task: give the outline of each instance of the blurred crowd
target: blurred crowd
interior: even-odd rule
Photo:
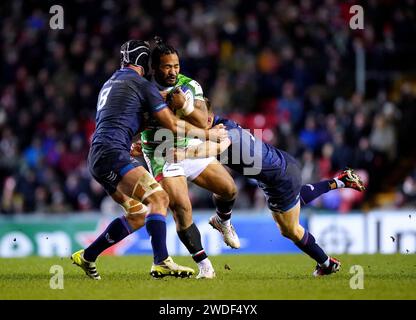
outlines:
[[[397,189],[395,200],[395,205],[398,207],[402,207],[415,208],[416,206],[416,169],[406,176],[403,182]]]
[[[1,54],[0,59],[0,212],[57,212],[98,210],[108,199],[104,191],[91,177],[86,166],[86,159],[94,126],[97,95],[102,84],[119,66],[119,47],[127,39],[150,39],[157,34],[179,50],[182,72],[198,81],[217,112],[237,120],[245,128],[262,130],[261,136],[266,141],[293,154],[301,161],[303,182],[308,183],[331,177],[346,166],[357,168],[368,186],[367,194],[358,194],[350,190],[329,193],[313,204],[318,207],[345,212],[360,207],[368,195],[378,191],[389,171],[400,158],[411,154],[414,147],[412,131],[416,118],[415,93],[416,19],[415,0],[392,1],[284,0],[280,1],[206,0],[119,1],[111,0],[97,1],[77,0],[62,4],[64,11],[64,30],[52,30],[49,26],[49,7],[60,2],[15,0],[1,4],[0,37]],[[264,199],[253,180],[235,177],[240,191],[237,208],[264,208]],[[360,49],[365,51],[366,67],[366,90],[357,89],[355,76],[356,54]],[[194,208],[212,208],[209,193],[191,185],[190,195]],[[355,4],[363,5],[365,21],[363,30],[351,30],[349,8]],[[415,200],[415,176],[411,175],[401,188]],[[403,205],[407,199],[404,195],[398,205]]]

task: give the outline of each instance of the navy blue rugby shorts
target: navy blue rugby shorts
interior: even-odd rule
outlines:
[[[300,192],[302,184],[301,173],[301,167],[298,161],[288,153],[281,151],[283,154],[286,161],[286,167],[278,177],[273,181],[266,183],[258,182],[259,186],[264,192],[269,209],[275,212],[282,213],[288,211],[296,205],[300,198]]]
[[[118,184],[126,173],[132,169],[139,166],[143,166],[143,163],[132,157],[130,155],[129,151],[119,150],[109,150],[99,145],[93,145],[90,149],[88,157],[88,167],[90,172],[96,181],[100,183],[109,195],[113,194],[117,189]]]

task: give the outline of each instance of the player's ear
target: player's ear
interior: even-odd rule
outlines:
[[[212,126],[212,122],[213,120],[211,116],[209,114],[208,116],[207,120],[208,118],[207,125],[206,129],[210,129]]]

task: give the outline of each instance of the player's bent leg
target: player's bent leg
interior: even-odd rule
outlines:
[[[148,212],[148,207],[144,204],[137,200],[131,198],[124,194],[119,191],[117,191],[110,196],[114,199],[113,200],[120,204],[123,208],[125,212],[125,217],[132,231],[136,231],[145,225],[145,217]]]
[[[198,279],[205,278],[211,278],[215,277],[215,272],[202,245],[200,232],[192,219],[192,206],[189,199],[187,181],[185,176],[178,176],[174,177],[165,177],[161,182],[161,184],[168,194],[170,201],[169,205],[174,215],[178,237],[188,250],[192,256],[193,260],[198,264],[199,270]]]
[[[201,187],[206,189],[217,195],[224,200],[234,200],[237,195],[237,188],[233,179],[227,170],[216,160],[214,160],[194,179],[191,181]]]
[[[365,187],[361,179],[361,177],[350,168],[345,168],[342,172],[332,179],[320,181],[316,183],[312,183],[301,186],[300,194],[301,204],[305,205],[311,202],[323,194],[335,189],[344,188],[350,188],[360,192],[365,190]]]
[[[326,275],[337,272],[340,268],[341,264],[337,259],[327,256],[321,247],[316,242],[314,237],[299,224],[300,206],[299,200],[296,205],[286,211],[272,211],[272,215],[280,230],[282,235],[292,240],[296,246],[317,262],[317,265],[313,275],[316,276]]]
[[[152,245],[155,253],[153,262],[150,273],[154,278],[161,278],[166,276],[185,277],[189,277],[195,274],[195,271],[191,268],[179,265],[174,262],[170,256],[163,258],[163,257],[169,254],[166,247],[166,227],[165,216],[154,213],[146,215],[146,228],[152,240]],[[160,192],[156,192],[144,200],[148,205],[150,207],[157,208],[156,202],[164,201],[168,200],[167,193],[164,193],[162,199],[158,200],[162,194]],[[157,234],[158,238],[154,239]],[[163,238],[163,241],[159,240]]]
[[[96,267],[95,261],[103,251],[119,242],[133,232],[144,225],[144,214],[146,211],[144,205],[137,201],[128,197],[119,191],[116,191],[110,195],[116,202],[123,206],[126,212],[126,214],[113,220],[107,227],[103,233],[91,244],[85,249],[74,253],[71,257],[74,263],[83,269],[90,278],[97,280],[101,279]]]
[[[169,197],[169,206],[173,213],[175,218],[176,226],[177,231],[185,230],[193,223],[192,216],[192,205],[189,198],[187,181],[185,176],[177,176],[175,177],[166,177],[161,180],[160,183],[163,188],[167,193]]]
[[[149,214],[156,212],[164,216],[166,216],[169,200],[167,194],[160,185],[144,167],[139,166],[132,169],[124,175],[118,185],[117,189],[130,197],[147,205],[149,210]],[[151,196],[157,192],[157,196],[151,197]]]
[[[216,214],[210,218],[209,223],[212,227],[220,232],[223,237],[224,242],[230,247],[236,249],[240,247],[240,241],[236,232],[231,222],[232,209],[237,195],[237,188],[233,179],[228,172],[219,162],[215,160],[207,166],[205,170],[197,177],[192,181],[197,185],[210,191],[213,192],[213,201],[216,207]],[[221,180],[217,178],[221,176]]]
[[[312,183],[304,185],[302,185],[300,192],[300,197],[301,205],[306,205],[322,195],[323,194],[333,190],[333,185],[336,183],[332,180],[323,180],[325,181],[320,181],[316,183]]]
[[[149,210],[147,206],[138,201],[134,199],[129,198],[129,199],[122,203],[122,205],[125,211],[125,216],[128,223],[133,231],[135,231],[139,229],[145,225],[145,218]]]
[[[176,264],[169,255],[166,244],[166,216],[169,199],[168,195],[154,178],[142,167],[136,167],[125,174],[119,184],[119,188],[125,193],[130,194],[132,198],[143,202],[148,208],[148,212],[145,219],[146,228],[150,236],[154,255],[154,259],[150,274],[154,277],[174,276],[179,277],[188,277],[194,274],[193,269]]]
[[[276,211],[272,211],[272,215],[279,228],[282,235],[287,238],[295,242],[297,242],[301,240],[305,232],[304,228],[299,224],[300,206],[299,202],[293,207],[285,212]]]

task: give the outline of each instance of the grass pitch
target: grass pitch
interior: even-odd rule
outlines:
[[[163,279],[153,279],[149,274],[152,258],[148,256],[110,257],[99,257],[97,268],[102,277],[102,281],[94,281],[86,277],[80,268],[72,265],[69,258],[43,258],[35,257],[12,259],[0,259],[0,300],[13,299],[126,299],[172,300],[201,299],[205,300],[218,299],[245,299],[256,300],[269,299],[273,300],[280,299],[416,299],[416,254],[407,255],[343,255],[337,256],[342,262],[341,271],[328,277],[315,278],[311,276],[315,263],[305,255],[228,255],[210,257],[218,275],[216,279],[210,280],[183,279],[167,277]],[[364,289],[350,289],[351,274],[349,269],[354,265],[361,265],[364,271]],[[64,289],[50,289],[50,280],[53,275],[49,272],[52,265],[61,265],[64,271]],[[175,257],[175,261],[186,265],[196,267],[190,257]]]

